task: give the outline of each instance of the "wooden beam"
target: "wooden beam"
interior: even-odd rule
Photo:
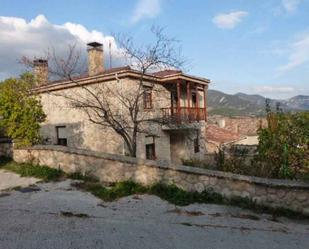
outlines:
[[[180,84],[180,80],[178,80],[177,83],[177,115],[179,119],[180,122],[180,105],[181,93]]]

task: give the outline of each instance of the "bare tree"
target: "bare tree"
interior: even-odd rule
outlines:
[[[148,73],[162,69],[182,68],[185,62],[177,45],[178,41],[167,37],[164,33],[164,29],[153,27],[151,30],[154,35],[155,39],[153,43],[146,45],[137,46],[132,37],[125,35],[117,35],[116,39],[124,59],[128,65],[139,73],[139,78],[134,85],[123,84],[116,76],[118,84],[110,84],[106,83],[89,85],[87,86],[82,84],[74,77],[78,71],[77,69],[80,64],[80,54],[76,50],[76,46],[70,46],[66,58],[59,58],[54,51],[49,58],[54,66],[50,73],[69,81],[79,86],[77,90],[61,91],[53,93],[68,100],[72,108],[77,108],[86,114],[90,122],[102,127],[102,129],[110,128],[122,138],[125,143],[130,156],[136,157],[137,143],[137,138],[139,133],[151,134],[150,126],[154,123],[163,123],[165,122],[160,115],[155,115],[150,112],[144,112],[143,104],[145,93],[144,83],[151,84],[151,88],[155,91],[161,91],[155,88],[156,84],[152,83],[145,79]],[[29,65],[31,62],[24,57],[23,63]]]

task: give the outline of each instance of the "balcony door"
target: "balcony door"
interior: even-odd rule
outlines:
[[[197,95],[195,91],[192,91],[191,96],[191,107],[195,108],[197,105]]]

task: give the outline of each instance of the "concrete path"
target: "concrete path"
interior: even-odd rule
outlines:
[[[205,204],[196,204],[185,207],[176,207],[154,196],[147,195],[126,197],[114,202],[106,203],[85,192],[78,191],[71,186],[71,180],[62,182],[37,184],[37,188],[29,188],[3,193],[0,198],[0,248],[11,249],[53,249],[57,248],[76,249],[80,248],[133,249],[197,249],[201,248],[218,249],[222,248],[233,249],[258,249],[262,248],[271,249],[304,249],[309,247],[309,221],[297,222],[282,218],[275,221],[268,215],[258,215],[252,212],[233,207]]]
[[[2,170],[0,170],[0,191],[13,188],[16,187],[23,187],[28,186],[36,183],[41,180],[36,178],[30,177],[21,177],[17,174],[8,171]]]

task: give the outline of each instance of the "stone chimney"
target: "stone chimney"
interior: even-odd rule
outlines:
[[[36,82],[38,86],[43,85],[48,83],[48,61],[44,59],[36,59],[33,61],[34,69],[34,76],[36,80]]]
[[[87,44],[88,58],[88,72],[89,76],[97,75],[98,74],[103,72],[104,71],[103,52],[103,45],[100,43],[96,42],[92,42]]]

